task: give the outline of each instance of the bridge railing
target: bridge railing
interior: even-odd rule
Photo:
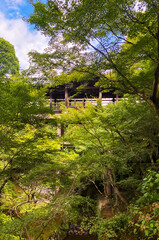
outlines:
[[[56,102],[52,102],[52,107],[54,110],[58,110],[62,107],[60,106],[65,106],[69,108],[72,108],[85,107],[89,104],[92,103],[90,104],[97,105],[99,103],[103,106],[105,106],[116,101],[118,99],[114,98],[104,98],[100,99],[92,98],[82,98],[84,99],[78,98],[74,98],[72,99],[68,99],[67,101],[64,99],[56,99]]]

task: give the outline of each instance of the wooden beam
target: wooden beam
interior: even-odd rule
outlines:
[[[102,100],[102,87],[100,85],[99,90],[99,99]]]

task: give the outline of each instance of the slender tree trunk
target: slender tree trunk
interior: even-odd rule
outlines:
[[[151,164],[153,167],[154,165],[154,161],[151,153],[148,152],[149,158],[150,156]]]
[[[107,172],[106,176],[105,174],[103,179],[104,183],[104,193],[106,197],[110,198],[112,194],[111,184],[110,183],[108,172]]]
[[[154,76],[154,80],[153,89],[152,99],[150,100],[152,100],[152,104],[151,104],[153,107],[158,117],[159,117],[159,8],[158,10],[157,19],[158,25],[156,34],[157,44],[157,64]]]
[[[123,203],[127,205],[127,203],[123,196],[122,196],[120,192],[116,186],[116,185],[113,178],[112,173],[110,169],[108,169],[108,174],[110,182],[111,185],[114,191],[114,192],[119,198]]]

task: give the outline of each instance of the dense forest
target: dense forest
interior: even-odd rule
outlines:
[[[19,62],[15,54],[14,47],[5,39],[0,38],[0,240],[62,240],[66,239],[131,240],[159,240],[159,104],[159,4],[157,0],[86,0],[47,0],[46,4],[39,1],[30,1],[34,8],[34,12],[28,17],[27,21],[44,34],[50,38],[49,46],[44,53],[30,52],[30,68],[24,71],[19,71]],[[60,114],[56,114],[52,102],[53,90],[59,86],[70,87],[77,83],[77,94],[88,85],[92,80],[95,88],[100,88],[103,93],[110,93],[117,97],[118,101],[102,106],[102,99],[97,99],[97,105],[87,103],[83,106],[69,107],[66,103],[61,105]]]

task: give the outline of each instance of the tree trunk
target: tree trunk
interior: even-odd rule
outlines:
[[[157,43],[157,64],[154,76],[155,77],[153,85],[153,92],[151,100],[152,100],[152,104],[151,104],[153,107],[158,117],[159,117],[159,10],[158,8],[157,21],[158,23],[156,35]]]
[[[114,191],[114,192],[119,198],[123,203],[127,205],[127,203],[123,196],[122,196],[120,192],[116,186],[116,185],[113,178],[112,173],[110,169],[108,169],[108,174],[110,182],[111,185]]]
[[[0,197],[2,192],[2,191],[7,182],[11,179],[11,177],[7,177],[9,178],[5,179],[0,187]]]

